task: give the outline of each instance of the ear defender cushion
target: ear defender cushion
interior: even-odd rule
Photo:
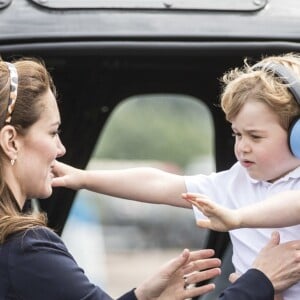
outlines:
[[[276,63],[269,63],[265,64],[259,63],[253,66],[254,71],[255,70],[264,68],[268,71],[272,71],[277,76],[285,83],[288,84],[288,88],[294,97],[295,101],[300,105],[300,80],[298,75],[297,75],[291,70],[280,64]],[[300,117],[296,117],[291,123],[289,127],[288,138],[288,144],[291,152],[296,158],[300,159]]]
[[[294,156],[300,159],[300,117],[292,121],[292,122],[289,129],[288,142],[290,150]]]

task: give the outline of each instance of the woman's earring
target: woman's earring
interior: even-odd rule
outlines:
[[[14,166],[15,162],[15,159],[11,159],[11,161],[10,161],[12,166]]]

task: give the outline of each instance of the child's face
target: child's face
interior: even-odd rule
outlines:
[[[241,110],[232,122],[232,128],[235,135],[235,154],[242,166],[246,168],[249,175],[255,179],[273,182],[286,174],[293,169],[300,165],[300,160],[296,159],[291,153],[288,146],[287,132],[280,126],[277,115],[265,104],[254,101],[249,101],[243,106]]]

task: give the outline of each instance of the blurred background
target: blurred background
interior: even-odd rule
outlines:
[[[183,248],[198,249],[204,246],[207,235],[206,230],[197,228],[192,210],[161,205],[148,204],[110,197],[82,190],[78,192],[62,236],[70,251],[83,269],[92,282],[101,286],[110,293],[113,297],[117,297],[136,286],[144,279],[158,269],[160,265],[181,252]],[[216,170],[213,155],[214,128],[209,111],[201,101],[186,95],[152,94],[150,95],[138,95],[124,100],[111,115],[99,140],[87,169],[116,169],[143,166],[155,167],[172,173],[190,175],[201,173],[208,174]],[[102,108],[109,110],[109,106]]]

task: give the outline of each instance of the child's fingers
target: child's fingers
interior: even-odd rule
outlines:
[[[191,199],[185,199],[185,200],[193,205],[194,205],[200,209],[202,209],[201,203],[200,205],[198,202],[198,201]]]
[[[52,187],[61,187],[65,186],[65,182],[63,178],[61,177],[56,177],[58,178],[53,178],[51,183]]]
[[[188,194],[183,194],[182,198],[188,201],[194,201],[198,203],[200,205],[212,205],[212,201],[205,195],[200,194],[196,194],[186,193]]]
[[[211,201],[207,200],[195,199],[197,200],[191,199],[186,199],[186,201],[187,201],[198,208],[201,212],[205,214],[209,214],[213,211],[214,207],[213,203]]]
[[[209,199],[206,195],[197,193],[183,193],[182,196],[182,198],[187,199],[192,199],[197,200],[195,199],[204,200]]]
[[[207,212],[206,207],[205,209],[205,205],[202,205],[195,201],[191,201],[187,200],[194,206],[197,207],[199,211],[200,211],[204,214],[208,213]]]
[[[203,228],[211,229],[211,221],[207,219],[200,219],[196,221],[197,226]]]
[[[194,196],[190,197],[191,196],[183,196],[182,198],[187,201],[193,203],[197,204],[195,203],[197,203],[201,205],[201,204],[205,204],[209,202],[209,200],[207,199],[201,198],[197,196],[198,197]]]

